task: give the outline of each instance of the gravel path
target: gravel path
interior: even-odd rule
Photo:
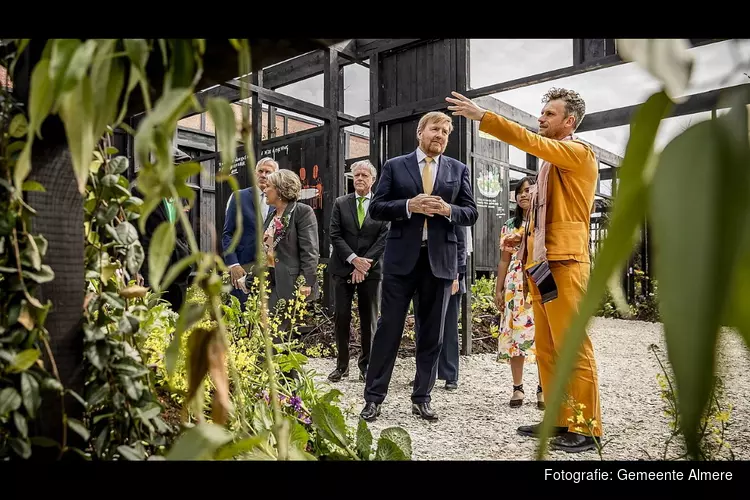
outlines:
[[[516,426],[540,421],[544,414],[536,408],[534,391],[537,381],[536,365],[525,364],[524,379],[527,396],[523,407],[514,409],[508,406],[512,383],[509,365],[498,363],[492,353],[461,357],[458,391],[446,392],[441,381],[437,382],[432,394],[432,406],[441,418],[432,424],[411,415],[409,382],[415,373],[414,358],[397,359],[388,395],[382,407],[381,415],[370,427],[376,439],[382,429],[396,425],[405,428],[411,434],[414,460],[529,460],[534,458],[537,440],[516,435]],[[661,370],[654,356],[648,349],[650,344],[660,345],[660,357],[666,364],[666,349],[660,324],[600,318],[593,318],[590,329],[598,364],[605,440],[612,440],[603,450],[604,460],[661,459],[670,429],[656,376]],[[717,365],[725,383],[725,401],[733,406],[726,438],[738,460],[750,460],[750,385],[746,382],[750,369],[750,354],[739,335],[729,332],[722,335],[720,354]],[[335,360],[310,358],[308,367],[317,372],[316,379],[342,390],[342,409],[351,411],[347,418],[355,427],[363,402],[362,395],[364,384],[357,380],[356,360],[351,360],[351,377],[333,385],[324,378],[335,366]],[[596,451],[574,454],[550,450],[548,457],[553,460],[595,460],[599,458]],[[668,457],[678,456],[678,449],[672,445]]]

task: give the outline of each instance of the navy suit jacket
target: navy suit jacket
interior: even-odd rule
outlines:
[[[383,272],[387,274],[406,275],[412,271],[419,258],[424,222],[427,218],[428,232],[428,250],[431,269],[436,277],[452,281],[456,279],[458,272],[458,239],[457,230],[465,231],[455,226],[473,226],[478,218],[478,213],[474,199],[468,168],[462,163],[445,155],[441,155],[432,194],[439,196],[451,206],[451,219],[436,214],[431,217],[414,212],[409,218],[406,209],[408,200],[424,192],[416,152],[390,159],[383,166],[380,179],[369,207],[371,219],[391,222],[385,248]]]
[[[249,187],[238,191],[242,213],[242,233],[238,244],[233,252],[226,254],[224,259],[227,266],[237,263],[241,265],[249,264],[255,261],[256,253],[256,218],[253,188]],[[237,227],[236,222],[236,216],[237,204],[233,192],[227,206],[222,237],[222,247],[225,252],[229,247]]]

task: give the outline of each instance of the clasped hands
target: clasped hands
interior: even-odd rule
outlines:
[[[505,252],[512,253],[518,249],[518,245],[521,243],[522,235],[518,233],[514,233],[505,236],[501,240],[500,244],[501,250]]]
[[[371,266],[372,259],[361,257],[355,257],[351,262],[355,268],[352,273],[351,282],[356,284],[363,282],[367,275]]]
[[[449,217],[451,213],[450,205],[444,201],[441,197],[422,193],[408,200],[408,208],[411,213],[420,213],[431,217],[436,214],[442,215],[446,217]]]

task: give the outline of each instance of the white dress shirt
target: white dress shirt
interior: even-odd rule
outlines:
[[[369,192],[364,197],[363,208],[366,216],[368,211],[372,194],[373,193]],[[351,264],[351,262],[358,256],[353,252],[349,257],[346,258],[347,262]],[[355,193],[355,205],[358,209],[359,199],[361,196]]]
[[[416,150],[417,159],[420,173],[420,177],[422,177],[424,168],[426,164],[425,159],[427,156],[427,154],[423,152],[421,148],[418,147]],[[435,157],[433,157],[434,163],[432,174],[432,184],[434,188],[440,163],[442,155],[438,155]],[[427,229],[428,228],[424,227],[423,232],[422,241],[426,241],[428,239],[427,234]],[[406,206],[407,217],[411,219],[411,213],[408,206],[408,200]],[[450,213],[446,218],[450,221],[451,220]]]

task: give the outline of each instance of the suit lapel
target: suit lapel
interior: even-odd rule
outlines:
[[[420,173],[419,166],[417,161],[417,157],[416,150],[409,155],[405,158],[406,166],[408,171],[411,175],[415,182],[419,193],[424,193],[422,179]]]
[[[440,187],[444,184],[445,179],[449,176],[450,163],[448,159],[443,155],[441,155],[436,177],[433,189],[433,193],[436,193]]]

